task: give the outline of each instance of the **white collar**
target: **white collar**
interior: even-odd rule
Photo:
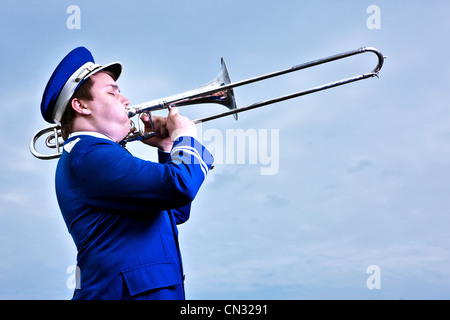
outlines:
[[[107,136],[103,134],[98,132],[84,131],[77,131],[79,132],[74,132],[70,134],[69,133],[68,139],[72,138],[73,137],[84,135],[92,136],[94,137],[101,138],[113,141],[112,139]]]

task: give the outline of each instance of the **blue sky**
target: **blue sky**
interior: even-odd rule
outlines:
[[[57,162],[34,159],[28,149],[29,141],[36,131],[47,125],[41,117],[39,107],[45,84],[59,61],[73,48],[82,45],[90,49],[98,63],[122,61],[125,68],[119,84],[124,95],[134,104],[195,88],[211,80],[219,70],[221,57],[225,57],[232,81],[240,80],[364,46],[375,46],[388,57],[379,77],[244,113],[236,123],[231,117],[201,125],[199,138],[226,158],[229,148],[220,149],[217,138],[225,145],[234,134],[244,131],[257,137],[247,144],[242,155],[236,146],[234,157],[215,165],[194,203],[190,221],[179,227],[186,277],[187,298],[193,299],[450,299],[450,231],[449,227],[450,93],[448,80],[450,45],[447,40],[450,29],[448,1],[302,1],[298,0],[180,1],[22,1],[2,0],[0,4],[1,76],[0,102],[3,107],[0,168],[0,299],[70,299],[73,291],[66,286],[71,274],[66,270],[76,263],[76,251],[59,211],[54,192],[54,173]],[[234,91],[238,106],[372,70],[376,63],[375,55],[364,55]],[[273,174],[261,175],[261,169],[268,166],[260,144],[266,140],[278,168]],[[221,106],[184,107],[182,113],[194,119],[199,114],[221,111]],[[80,7],[80,29],[69,29],[66,23],[71,14],[66,11],[71,4]],[[380,9],[380,29],[369,29],[367,8],[373,4]],[[369,289],[367,267],[379,266],[380,289]],[[155,159],[155,151],[136,143],[128,146],[138,156]],[[257,153],[256,163],[249,161]]]

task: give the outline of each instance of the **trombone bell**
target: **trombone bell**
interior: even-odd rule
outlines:
[[[127,113],[130,118],[137,114],[159,110],[167,108],[169,106],[174,107],[206,103],[217,103],[225,106],[231,111],[236,109],[236,104],[233,89],[231,88],[220,90],[222,86],[230,85],[231,81],[226,64],[223,58],[221,58],[221,69],[218,75],[210,82],[202,86],[192,90],[179,94],[160,99],[150,101],[140,104],[127,107]],[[237,113],[233,113],[234,117],[237,121]]]
[[[182,99],[171,104],[171,106],[182,106],[194,104],[209,103],[217,103],[225,106],[230,110],[236,109],[236,105],[235,100],[233,89],[220,90],[220,87],[231,83],[231,82],[226,64],[223,58],[221,58],[221,70],[217,76],[211,81],[203,86],[191,91],[186,92],[191,97],[184,99]],[[191,96],[195,96],[195,90],[200,92],[205,89],[209,91],[210,89],[219,90],[209,94],[203,96],[193,97]],[[238,118],[238,114],[234,113],[233,115],[236,121]]]

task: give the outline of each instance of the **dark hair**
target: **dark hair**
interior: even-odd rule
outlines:
[[[67,104],[61,120],[61,127],[62,139],[67,140],[69,135],[72,133],[73,127],[73,122],[77,114],[75,110],[72,108],[71,104],[73,99],[76,99],[92,101],[93,97],[91,91],[94,83],[92,79],[89,77],[82,83],[74,93]],[[114,79],[116,78],[111,72],[107,71],[99,71],[106,73]]]
[[[62,139],[67,140],[70,133],[72,133],[73,121],[76,116],[76,111],[72,107],[72,99],[79,99],[92,101],[93,99],[91,92],[91,89],[93,85],[93,81],[90,77],[82,83],[78,89],[77,89],[69,100],[67,104],[61,120],[61,127]]]

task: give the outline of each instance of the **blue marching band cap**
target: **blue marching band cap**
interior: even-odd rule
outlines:
[[[41,112],[43,117],[47,122],[60,124],[61,118],[70,99],[79,86],[88,78],[99,71],[110,71],[114,75],[116,82],[122,71],[122,64],[119,62],[114,62],[103,66],[96,64],[90,51],[83,47],[77,47],[68,54],[63,59],[56,68],[46,86],[41,103]]]

